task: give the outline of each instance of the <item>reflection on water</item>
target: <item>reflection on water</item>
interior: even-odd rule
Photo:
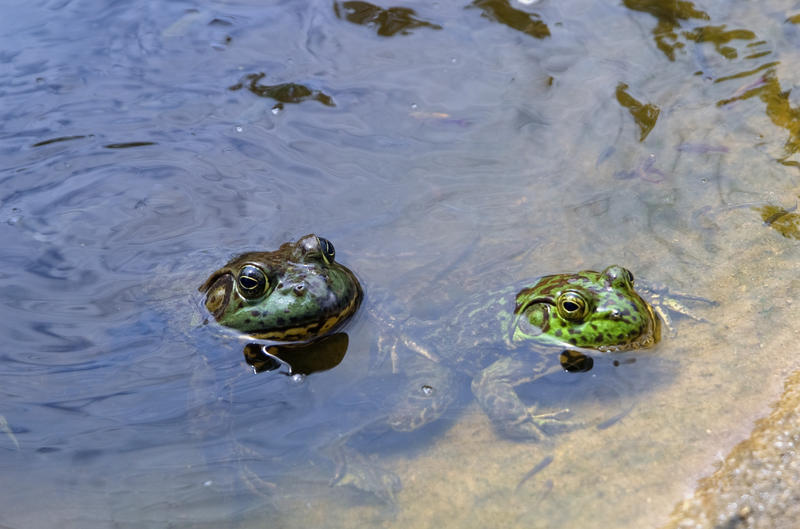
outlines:
[[[681,21],[695,20],[710,20],[709,14],[696,8],[694,2],[683,0],[670,1],[658,0],[623,0],[623,5],[632,10],[648,13],[657,19],[657,25],[652,31],[657,47],[673,62],[676,57],[676,50],[683,49],[685,44],[679,41],[679,35],[677,31],[681,26]]]
[[[540,15],[534,13],[530,13],[516,8],[511,5],[510,0],[474,0],[469,7],[477,8],[483,11],[482,16],[490,20],[498,22],[516,30],[538,39],[542,39],[550,36],[550,31],[546,23],[542,21]]]
[[[789,136],[784,145],[783,154],[777,159],[786,166],[800,167],[800,161],[790,158],[800,151],[800,108],[791,105],[791,90],[783,89],[777,76],[776,67],[781,63],[777,62],[770,62],[738,75],[729,77],[724,80],[750,76],[760,74],[756,79],[745,84],[736,90],[730,97],[721,100],[716,103],[721,106],[729,105],[735,102],[757,97],[764,103],[766,115],[774,125],[783,128],[788,132]],[[764,55],[756,55],[760,57]]]
[[[38,142],[31,145],[34,147],[38,147],[51,144],[65,141],[69,141],[86,138],[86,135],[73,135],[75,136],[70,136],[50,139]]]
[[[787,130],[790,136],[786,141],[783,155],[776,158],[785,165],[800,167],[800,161],[791,159],[800,149],[800,111],[791,105],[790,98],[791,91],[781,87],[778,72],[780,61],[775,60],[775,54],[766,40],[759,40],[758,32],[745,28],[728,29],[728,24],[695,26],[679,32],[683,21],[710,20],[709,14],[696,8],[692,2],[685,1],[673,2],[625,0],[624,5],[630,9],[645,12],[657,18],[658,22],[653,32],[658,48],[671,60],[675,60],[677,50],[686,50],[688,43],[694,43],[689,51],[696,59],[701,70],[697,72],[718,83],[751,78],[736,88],[732,94],[717,101],[718,106],[729,106],[736,102],[757,97],[764,103],[767,117],[777,126]],[[722,74],[723,68],[719,67],[719,73],[713,73],[703,46],[704,42],[712,44],[715,52],[726,60],[733,61],[741,57],[742,63],[732,63],[733,72]],[[742,51],[733,45],[737,40],[745,43]],[[791,16],[784,20],[784,24],[793,24],[797,20]],[[755,66],[749,61],[756,61]]]
[[[260,85],[259,83],[266,75],[264,72],[256,74],[249,74],[244,77],[244,80],[229,87],[229,90],[236,91],[245,87],[254,94],[261,97],[274,99],[280,103],[299,103],[305,100],[315,100],[327,106],[335,106],[333,99],[329,96],[318,90],[313,90],[303,85],[295,83],[283,83],[272,85]]]
[[[488,1],[382,6],[364,2],[154,2],[11,2],[0,24],[0,88],[4,166],[0,170],[0,331],[4,339],[0,354],[0,526],[16,528],[199,527],[527,527],[655,527],[716,459],[749,431],[796,364],[797,279],[798,113],[794,93],[799,14],[780,2],[625,0],[621,3]],[[216,264],[243,251],[271,248],[302,233],[329,232],[366,287],[365,309],[385,311],[401,330],[409,317],[427,320],[434,329],[469,297],[525,278],[618,262],[653,280],[721,302],[700,312],[706,323],[684,321],[654,349],[632,356],[596,357],[589,373],[556,373],[520,390],[543,410],[565,410],[592,425],[557,433],[541,443],[517,442],[498,436],[463,384],[441,419],[406,435],[386,435],[386,412],[397,402],[407,358],[387,350],[384,364],[374,361],[384,324],[361,313],[347,330],[346,349],[334,346],[319,365],[298,352],[289,365],[308,376],[290,377],[281,351],[279,370],[252,375],[253,368],[270,364],[261,350],[243,358],[242,346],[201,325],[194,289]],[[383,499],[347,483],[383,483]],[[582,358],[565,359],[570,370],[583,371]]]
[[[18,440],[9,426],[7,420],[0,414],[0,431],[7,436],[8,440],[9,438],[13,444],[13,446],[16,450],[20,450],[20,445]]]
[[[754,208],[761,216],[765,225],[774,229],[786,238],[800,239],[800,215],[796,213],[797,209],[797,201],[795,205],[789,208],[784,208],[779,206],[767,205]]]
[[[411,30],[418,28],[428,28],[438,30],[442,29],[442,26],[419,19],[414,9],[402,7],[383,8],[364,1],[349,0],[342,2],[334,2],[334,12],[338,18],[343,18],[355,24],[375,27],[378,35],[388,37],[398,34],[405,35],[411,34]]]
[[[564,370],[570,372],[587,372],[591,370],[594,364],[594,359],[590,356],[576,351],[566,350],[559,355],[559,363]]]
[[[800,167],[800,161],[786,159],[800,151],[800,107],[792,106],[790,100],[791,91],[782,89],[780,83],[772,71],[770,76],[765,76],[764,84],[750,91],[753,95],[757,95],[766,106],[766,114],[774,124],[787,130],[789,136],[784,146],[785,157],[781,160],[785,165]]]
[[[644,104],[634,98],[626,91],[629,87],[624,83],[617,84],[616,95],[617,101],[628,110],[640,130],[640,134],[639,141],[644,141],[647,137],[657,121],[660,111],[658,107],[652,104]]]
[[[153,142],[141,141],[136,142],[129,142],[108,144],[103,147],[110,149],[123,149],[139,147],[155,145],[157,144]]]
[[[755,34],[752,31],[740,29],[727,30],[725,25],[719,26],[705,26],[694,28],[693,30],[683,32],[683,36],[689,41],[700,43],[709,42],[713,44],[716,51],[722,56],[727,59],[734,59],[738,57],[738,53],[736,48],[724,45],[734,40],[750,40],[755,38]],[[745,58],[757,58],[767,54],[770,52],[765,52],[760,54],[750,55]]]
[[[348,337],[346,333],[337,333],[309,343],[299,344],[264,345],[255,343],[248,344],[244,347],[243,352],[246,362],[258,373],[286,368],[286,374],[291,375],[297,374],[306,375],[331,369],[339,365],[344,358],[347,351]]]

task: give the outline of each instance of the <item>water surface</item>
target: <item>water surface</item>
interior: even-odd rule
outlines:
[[[0,435],[0,524],[9,527],[339,527],[360,524],[389,527],[655,527],[765,411],[796,362],[798,199],[800,130],[796,96],[800,11],[792,2],[622,0],[618,2],[518,2],[423,3],[199,1],[135,3],[52,1],[6,3],[0,27],[0,154],[0,276],[2,280],[0,388],[7,433]],[[336,368],[298,380],[275,373],[252,374],[237,343],[202,325],[196,289],[209,273],[238,251],[274,248],[311,231],[333,240],[338,258],[357,272],[367,291],[366,310],[382,305],[386,293],[397,299],[383,310],[436,320],[466,297],[528,277],[620,263],[641,277],[715,300],[717,307],[698,306],[706,322],[681,321],[656,349],[627,356],[619,367],[602,361],[586,376],[547,380],[530,390],[532,398],[554,409],[569,407],[591,426],[554,436],[548,443],[518,443],[499,437],[466,394],[437,426],[409,438],[362,435],[365,456],[398,476],[404,486],[391,503],[346,486],[328,486],[335,467],[323,453],[332,440],[392,404],[374,399],[385,383],[370,363],[382,325],[363,310],[349,328],[348,354]]]

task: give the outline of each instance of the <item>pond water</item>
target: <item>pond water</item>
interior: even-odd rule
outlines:
[[[614,2],[477,0],[470,4],[408,1],[398,5],[323,1],[11,0],[0,19],[0,154],[0,277],[2,281],[0,369],[0,526],[12,528],[103,527],[655,527],[770,406],[797,360],[800,112],[797,96],[800,7],[794,2],[618,0]],[[324,453],[333,442],[390,405],[379,399],[386,380],[373,370],[376,341],[384,330],[371,309],[436,321],[469,295],[545,274],[607,266],[623,264],[639,277],[718,302],[692,306],[705,320],[676,319],[676,330],[652,350],[627,354],[618,366],[599,358],[592,372],[534,383],[530,396],[553,409],[568,407],[589,426],[555,435],[545,443],[514,442],[498,435],[467,394],[436,425],[409,436],[360,434],[363,458],[395,475],[403,486],[390,501],[345,484],[329,486],[336,466]],[[197,286],[236,252],[271,249],[312,231],[334,242],[338,259],[358,273],[368,297],[348,330],[348,352],[337,368],[294,379],[275,372],[252,374],[239,343],[202,324]]]

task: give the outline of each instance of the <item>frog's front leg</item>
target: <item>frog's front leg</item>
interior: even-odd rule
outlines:
[[[527,407],[518,396],[514,388],[521,384],[531,382],[550,373],[561,370],[561,366],[555,365],[548,370],[541,364],[534,366],[518,358],[506,357],[495,362],[479,373],[472,381],[472,391],[483,409],[498,430],[507,437],[520,439],[541,440],[545,438],[545,430],[552,426],[564,427],[573,425],[564,420],[564,416],[569,414],[569,409],[553,413],[535,414],[535,407]]]
[[[670,290],[663,284],[640,281],[636,285],[637,292],[651,305],[663,322],[668,334],[673,337],[676,333],[673,322],[673,315],[689,318],[699,322],[708,322],[705,318],[698,315],[686,305],[690,303],[703,303],[710,306],[719,305],[716,301],[690,294]]]
[[[346,439],[341,442],[328,448],[331,458],[336,464],[336,472],[334,477],[331,481],[331,485],[350,485],[362,491],[373,494],[378,499],[388,504],[394,504],[397,492],[403,488],[399,478],[393,473],[372,462],[362,454],[346,445]]]

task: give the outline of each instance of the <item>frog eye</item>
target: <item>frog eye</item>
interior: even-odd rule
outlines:
[[[631,271],[626,268],[624,268],[625,275],[630,285],[633,285],[634,283],[634,277]]]
[[[266,275],[263,270],[256,266],[248,264],[242,267],[237,278],[237,284],[242,294],[245,298],[252,299],[260,296],[267,290],[268,282]]]
[[[323,257],[328,265],[334,262],[335,254],[335,249],[332,243],[328,240],[319,236],[319,244]]]
[[[579,321],[585,318],[589,309],[588,304],[582,295],[576,292],[569,291],[559,296],[556,304],[559,315],[564,319],[572,321]]]

